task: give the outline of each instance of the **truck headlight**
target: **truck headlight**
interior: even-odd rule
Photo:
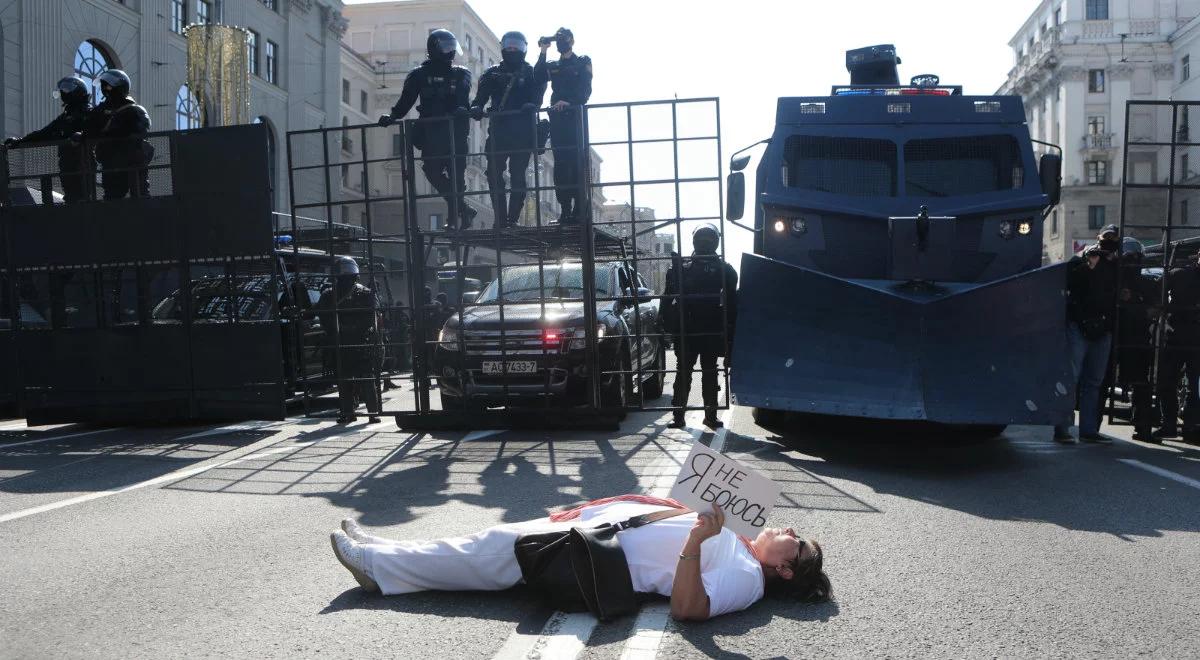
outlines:
[[[573,337],[569,345],[569,350],[586,350],[586,337],[585,330],[579,329],[574,332]],[[604,338],[606,330],[605,326],[601,324],[597,326],[596,336],[597,342]]]
[[[457,327],[444,326],[439,332],[438,339],[440,347],[446,350],[459,351],[459,346],[458,342],[459,338]]]

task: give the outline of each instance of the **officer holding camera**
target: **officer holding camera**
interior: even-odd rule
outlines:
[[[554,180],[557,198],[563,209],[559,221],[563,224],[575,223],[587,217],[586,201],[580,190],[582,174],[580,164],[581,160],[588,157],[583,133],[581,111],[591,96],[593,71],[590,58],[573,53],[574,37],[568,28],[560,28],[553,37],[543,37],[538,41],[541,52],[535,68],[535,82],[541,85],[550,84],[552,91],[550,117],[550,136],[554,157]],[[547,51],[551,43],[555,44],[560,56],[557,61],[547,62]]]

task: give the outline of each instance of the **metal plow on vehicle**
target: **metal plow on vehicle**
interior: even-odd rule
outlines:
[[[1066,343],[1063,289],[1065,263],[986,283],[931,283],[844,279],[752,254],[743,255],[738,314],[739,328],[754,328],[753,332],[736,333],[731,386],[738,404],[771,410],[956,424],[989,425],[1070,423],[1074,394]]]

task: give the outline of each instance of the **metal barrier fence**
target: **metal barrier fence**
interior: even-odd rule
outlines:
[[[719,100],[709,98],[594,105],[555,119],[555,134],[547,147],[538,123],[549,111],[489,113],[477,126],[464,116],[406,120],[386,128],[375,124],[315,129],[287,134],[292,217],[276,230],[291,235],[290,260],[310,249],[332,268],[338,255],[354,256],[362,265],[362,280],[378,295],[386,284],[373,328],[354,337],[340,332],[324,349],[333,369],[304,385],[308,414],[321,414],[313,403],[339,374],[370,401],[366,386],[384,400],[381,411],[405,423],[473,420],[502,413],[547,415],[675,409],[659,400],[675,370],[666,352],[670,337],[660,323],[663,304],[682,307],[677,349],[686,355],[702,342],[728,342],[727,323],[708,333],[686,328],[689,307],[716,309],[727,295],[682,291],[678,263],[669,246],[679,249],[692,228],[710,222],[723,231]],[[349,305],[334,295],[330,318],[366,318],[371,306]],[[495,166],[511,159],[527,183]],[[412,371],[404,371],[408,360],[379,360],[390,351],[411,357]],[[563,202],[584,210],[559,222]],[[719,368],[725,392],[719,407],[728,407],[728,371]],[[430,299],[435,289],[447,296],[444,304]],[[474,218],[469,229],[458,225],[462,217]]]

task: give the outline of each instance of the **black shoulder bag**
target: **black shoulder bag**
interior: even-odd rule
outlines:
[[[669,509],[633,517],[617,523],[608,523],[592,528],[575,527],[567,530],[522,535],[516,540],[514,549],[525,583],[542,594],[553,607],[565,612],[589,611],[601,621],[608,621],[636,610],[638,605],[626,559],[617,537],[618,532],[688,513],[689,509]]]

